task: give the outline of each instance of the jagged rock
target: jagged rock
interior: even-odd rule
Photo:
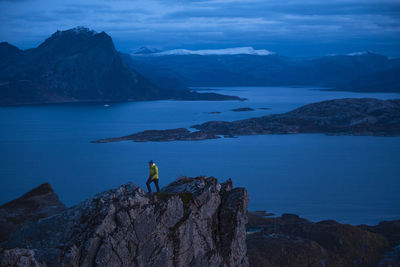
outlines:
[[[35,251],[34,259],[38,262],[50,266],[210,266],[247,266],[245,225],[247,221],[247,207],[249,199],[246,189],[223,186],[214,178],[196,177],[198,178],[182,178],[166,187],[159,194],[150,195],[137,186],[129,184],[99,194],[53,217],[43,219],[19,230],[9,237],[9,240],[0,246],[9,249],[23,248]],[[3,261],[8,258],[3,250],[2,255]]]
[[[249,217],[249,226],[254,227],[260,227],[261,231],[247,235],[247,241],[249,261],[251,266],[366,266],[376,266],[380,260],[390,248],[389,242],[382,236],[359,228],[355,226],[338,223],[332,220],[322,221],[317,223],[311,222],[296,215],[290,214],[284,214],[280,217],[272,218],[267,218],[263,217],[255,218],[255,216]]]
[[[380,222],[377,226],[362,225],[358,226],[361,228],[375,233],[380,234],[386,237],[392,246],[396,246],[400,245],[400,220],[396,220],[392,221],[384,221]]]
[[[61,202],[56,194],[48,183],[44,183],[23,195],[19,198],[0,206],[0,242],[5,241],[10,234],[19,228],[23,226],[38,220],[38,219],[48,217],[64,211],[66,209],[65,205]]]
[[[301,238],[279,234],[274,234],[266,235],[260,232],[249,235],[247,243],[250,266],[255,267],[271,267],[290,266],[303,267],[313,266],[317,267],[326,266],[332,266],[326,263],[332,263],[333,256],[330,252],[323,249],[317,242]],[[331,265],[335,267],[340,265]]]
[[[39,263],[35,258],[35,254],[33,250],[16,248],[17,249],[8,249],[4,250],[0,249],[0,266],[27,267],[46,267],[46,263]]]

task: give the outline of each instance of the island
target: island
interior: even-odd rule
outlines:
[[[228,137],[251,135],[282,134],[317,133],[321,133],[331,135],[352,135],[375,136],[400,136],[400,100],[382,100],[371,98],[346,98],[323,101],[306,105],[289,112],[281,114],[275,114],[259,117],[229,122],[225,121],[211,121],[196,125],[190,127],[198,130],[193,132],[184,128],[164,130],[149,130],[117,138],[108,138],[91,141],[95,143],[104,143],[129,140],[137,142],[156,141],[190,141],[221,138],[221,136]]]
[[[238,108],[232,109],[232,111],[237,112],[253,111],[255,110],[252,108],[246,107],[242,107],[244,108]]]

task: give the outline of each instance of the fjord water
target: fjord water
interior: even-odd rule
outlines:
[[[320,91],[314,88],[258,87],[210,88],[217,92],[245,97],[248,101],[168,101],[113,103],[106,107],[102,104],[71,104],[7,107],[0,107],[0,205],[44,182],[49,182],[62,199],[69,207],[97,193],[130,181],[144,187],[148,173],[147,162],[152,158],[159,166],[161,187],[181,176],[215,176],[221,181],[232,178],[236,186],[247,187],[251,199],[249,210],[266,210],[277,214],[294,213],[314,221],[328,219],[333,219],[343,223],[360,224],[377,224],[380,220],[400,219],[400,137],[327,136],[322,134],[278,135],[250,136],[199,141],[144,143],[125,142],[101,144],[90,143],[91,140],[125,135],[148,129],[163,129],[185,127],[211,120],[234,120],[288,111],[305,104],[336,98],[351,97],[373,97],[383,99],[400,98],[400,94],[366,94],[343,92]],[[234,112],[230,110],[241,107],[250,107],[257,110],[245,112]],[[217,111],[221,114],[208,114]],[[257,109],[266,107],[271,110]]]

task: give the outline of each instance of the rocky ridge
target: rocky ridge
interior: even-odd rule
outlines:
[[[53,207],[59,202],[54,192],[48,184],[44,184],[32,190],[20,198],[3,205],[8,208],[8,222],[19,218],[23,223],[16,232],[8,237],[8,241],[0,243],[0,266],[33,266],[37,267],[54,266],[86,266],[90,265],[109,266],[248,266],[312,266],[400,266],[400,221],[385,221],[375,226],[363,225],[357,226],[341,224],[331,220],[312,222],[292,214],[284,214],[278,217],[264,211],[246,212],[248,198],[246,190],[242,188],[233,188],[231,180],[221,184],[214,178],[197,177],[191,178],[182,177],[162,189],[160,193],[148,194],[134,184],[127,184],[99,194],[67,210],[55,212]],[[24,207],[28,216],[31,209],[37,202],[41,203],[38,212],[52,210],[47,218],[37,217],[35,223],[30,216],[21,217],[21,211]]]
[[[283,214],[282,216],[269,218],[262,215],[249,212],[249,217],[247,243],[250,266],[267,266],[271,267],[286,266],[339,266],[344,267],[349,266],[400,266],[400,252],[397,246],[399,245],[400,221],[391,221],[383,222],[376,226],[356,226],[345,224],[341,224],[333,220],[328,220],[317,222],[312,222],[293,214]]]
[[[203,177],[191,178],[183,177],[162,189],[160,193],[152,195],[148,194],[136,185],[128,184],[99,194],[54,216],[40,220],[13,233],[6,242],[1,243],[0,266],[173,266],[248,266],[245,226],[247,222],[247,207],[249,199],[246,189],[240,188],[233,188],[231,180],[221,184],[213,177],[207,178]]]
[[[45,183],[28,192],[19,198],[0,206],[0,242],[7,240],[8,235],[20,228],[33,222],[39,219],[51,216],[66,210],[65,206],[59,199],[57,195],[48,183]]]

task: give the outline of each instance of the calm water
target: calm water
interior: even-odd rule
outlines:
[[[400,98],[399,94],[362,94],[339,92],[324,92],[306,88],[251,87],[250,88],[214,88],[220,92],[248,98],[246,102],[234,101],[211,102],[171,101],[141,102],[113,104],[108,108],[100,104],[84,104],[7,107],[0,107],[0,203],[6,202],[47,181],[53,186],[63,202],[70,206],[101,191],[132,181],[144,188],[147,175],[147,163],[149,159],[156,160],[160,170],[162,186],[182,175],[191,176],[205,175],[218,177],[222,181],[230,177],[236,186],[247,187],[251,198],[249,210],[265,210],[276,213],[295,213],[312,220],[333,219],[346,223],[357,224],[361,223],[374,224],[380,221],[400,218],[400,138],[306,135],[280,135],[256,136],[189,142],[143,143],[126,142],[103,144],[91,144],[90,140],[124,135],[147,129],[160,129],[184,127],[210,120],[233,120],[288,111],[304,104],[333,98],[352,97]],[[229,110],[241,107],[263,108],[268,107],[272,109],[246,112],[233,112]],[[221,114],[206,114],[213,111],[221,111]]]

